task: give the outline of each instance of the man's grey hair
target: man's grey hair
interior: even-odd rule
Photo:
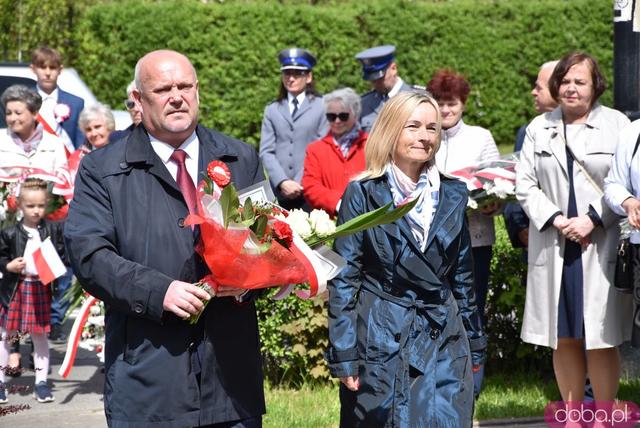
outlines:
[[[39,110],[42,104],[42,98],[35,89],[22,85],[17,84],[9,87],[4,91],[0,97],[0,102],[4,110],[6,111],[7,102],[18,101],[25,103],[28,109],[32,114],[36,114]]]
[[[95,120],[102,120],[105,122],[107,130],[111,133],[115,128],[115,122],[114,117],[109,106],[100,103],[96,103],[83,109],[79,117],[78,122],[80,128],[84,133],[86,125]]]
[[[325,113],[328,106],[331,102],[339,102],[353,114],[357,119],[360,117],[361,109],[361,97],[351,88],[347,87],[345,88],[338,89],[323,96],[323,100],[325,109]]]

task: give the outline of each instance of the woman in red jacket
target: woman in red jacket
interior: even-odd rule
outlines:
[[[350,180],[365,169],[364,148],[368,134],[360,130],[357,122],[361,111],[360,96],[350,88],[342,88],[327,94],[323,98],[326,117],[329,123],[329,132],[325,137],[310,144],[307,148],[304,164],[302,183],[305,198],[311,207],[323,209],[333,217],[337,214],[342,196]]]

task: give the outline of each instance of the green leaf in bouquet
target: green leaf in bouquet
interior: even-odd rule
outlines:
[[[219,201],[222,211],[224,222],[224,228],[228,228],[229,222],[239,222],[239,215],[238,210],[239,204],[239,200],[237,192],[234,186],[229,185],[225,187],[222,191]]]
[[[312,248],[329,240],[359,232],[373,227],[393,222],[402,217],[410,211],[416,205],[418,198],[410,202],[390,210],[392,206],[391,202],[375,210],[358,216],[348,221],[337,227],[335,233],[320,238],[315,236],[306,243]]]
[[[244,224],[249,220],[252,222],[248,224],[254,223],[253,222],[255,215],[251,198],[247,197],[245,200],[241,217],[242,219],[242,223]]]
[[[250,228],[258,238],[259,239],[263,237],[266,231],[267,226],[268,222],[268,218],[264,215],[259,215],[255,220],[252,227],[250,227]]]
[[[205,193],[210,195],[213,194],[213,187],[212,180],[205,176],[205,177],[203,180],[204,184],[203,189]]]

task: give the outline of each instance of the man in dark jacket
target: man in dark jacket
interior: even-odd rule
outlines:
[[[76,274],[86,290],[106,303],[105,413],[110,427],[259,427],[265,409],[255,307],[243,290],[223,287],[210,302],[197,324],[192,326],[185,319],[201,310],[208,294],[192,284],[209,272],[194,249],[200,229],[184,227],[184,219],[193,209],[193,187],[211,160],[217,159],[227,163],[236,188],[241,189],[264,179],[257,154],[252,147],[198,124],[198,83],[195,70],[187,57],[174,51],[161,50],[148,53],[136,65],[134,98],[143,115],[142,124],[134,129],[131,135],[85,156],[76,179],[76,187],[65,230],[67,246]]]

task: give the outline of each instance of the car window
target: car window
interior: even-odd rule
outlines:
[[[36,81],[32,79],[23,77],[7,76],[0,76],[0,95],[9,87],[15,84],[20,84],[31,87],[35,87]],[[0,114],[0,129],[7,128],[5,117],[4,109],[0,106],[0,110],[2,114]]]

